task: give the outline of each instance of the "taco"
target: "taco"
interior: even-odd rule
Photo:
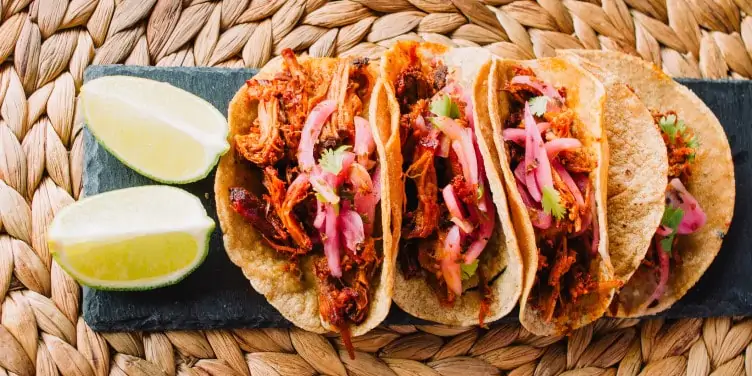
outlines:
[[[464,48],[450,49],[444,45],[400,41],[385,53],[381,65],[387,96],[378,106],[389,110],[389,115],[379,119],[390,119],[382,128],[389,129],[390,133],[384,144],[389,167],[385,169],[395,218],[401,229],[394,297],[395,303],[406,312],[419,318],[452,325],[482,325],[506,315],[515,306],[521,291],[522,265],[499,175],[491,166],[498,163],[496,151],[489,148],[477,130],[477,115],[487,113],[486,92],[488,66],[484,72],[478,72],[484,61],[490,59],[490,54],[482,48]]]
[[[695,94],[666,75],[657,67],[638,58],[614,52],[596,51],[567,51],[558,52],[592,73],[603,82],[627,85],[650,111],[655,131],[650,134],[660,142],[625,137],[619,140],[611,140],[612,149],[643,147],[651,157],[630,156],[615,162],[622,174],[632,171],[634,181],[652,180],[655,172],[641,168],[647,163],[662,172],[660,186],[663,190],[664,203],[660,221],[656,224],[652,221],[644,223],[644,229],[649,231],[641,233],[642,262],[634,266],[631,276],[612,302],[609,313],[618,317],[632,317],[656,314],[669,308],[677,301],[698,281],[718,253],[733,216],[735,193],[734,167],[727,138],[718,120]],[[612,244],[612,253],[631,253],[627,244]],[[630,207],[609,207],[609,214],[620,215]],[[626,230],[617,227],[610,231],[618,237],[628,237]],[[627,129],[618,131],[637,133]]]
[[[525,278],[520,305],[520,322],[531,332],[537,335],[562,334],[586,325],[604,314],[619,282],[615,280],[608,250],[605,186],[608,163],[608,148],[606,136],[602,131],[603,106],[605,98],[604,88],[594,77],[576,66],[558,58],[546,58],[533,61],[494,60],[489,77],[488,98],[490,110],[490,121],[491,131],[500,159],[500,165],[519,245],[525,261]]]
[[[231,260],[240,267],[253,286],[287,319],[300,328],[319,333],[330,331],[339,332],[352,355],[349,337],[362,334],[379,324],[388,313],[391,301],[395,258],[387,199],[380,191],[386,177],[381,172],[383,159],[374,142],[372,95],[377,79],[377,66],[366,59],[297,57],[287,48],[276,64],[268,65],[238,91],[230,104],[228,113],[232,150],[220,159],[215,182],[216,203],[226,250]]]

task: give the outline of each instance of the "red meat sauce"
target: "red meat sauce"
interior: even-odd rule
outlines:
[[[453,225],[439,188],[451,184],[461,201],[470,204],[477,204],[477,188],[466,181],[456,153],[451,149],[448,158],[442,158],[436,155],[440,145],[436,133],[431,132],[432,124],[417,124],[417,118],[427,119],[431,114],[429,110],[429,100],[447,85],[448,68],[440,63],[436,63],[426,70],[421,68],[418,58],[413,53],[411,64],[400,73],[395,83],[395,92],[401,115],[399,128],[403,161],[403,184],[405,195],[403,206],[403,225],[398,262],[405,278],[424,278],[433,289],[442,305],[449,307],[454,306],[457,296],[448,289],[441,270],[439,256],[448,230]],[[477,269],[479,283],[477,287],[483,297],[478,314],[481,326],[489,310],[492,297],[482,263]],[[457,98],[452,98],[457,105],[460,114],[464,114],[466,104]],[[467,237],[461,242],[461,249],[466,250],[474,239]],[[454,119],[464,127],[468,126],[465,118]]]
[[[355,355],[350,342],[350,326],[360,324],[366,319],[372,294],[372,281],[382,261],[376,250],[373,237],[367,236],[356,254],[348,250],[341,258],[342,278],[332,278],[323,253],[322,236],[311,224],[316,216],[316,198],[309,182],[293,183],[299,174],[296,154],[303,126],[310,111],[327,96],[328,89],[334,85],[347,85],[346,95],[338,104],[338,109],[323,127],[315,154],[319,156],[322,150],[340,145],[352,145],[354,140],[354,116],[359,115],[370,83],[365,71],[368,61],[360,59],[338,69],[349,69],[348,82],[342,83],[336,69],[332,74],[311,66],[310,61],[300,63],[290,49],[282,51],[284,62],[282,69],[271,79],[252,79],[247,81],[246,92],[250,100],[259,100],[259,115],[251,125],[248,133],[236,136],[234,140],[236,152],[246,161],[246,167],[262,170],[264,191],[260,193],[250,191],[244,187],[230,188],[231,207],[256,229],[270,246],[289,261],[284,271],[302,276],[300,261],[301,257],[308,256],[315,258],[313,274],[316,276],[320,315],[331,325],[340,331],[351,357]],[[343,199],[355,189],[346,183],[341,187]]]

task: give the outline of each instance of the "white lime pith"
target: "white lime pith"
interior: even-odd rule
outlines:
[[[141,174],[154,180],[166,183],[187,183],[205,178],[216,164],[219,157],[229,149],[227,120],[213,105],[193,94],[166,83],[142,78],[123,76],[108,76],[89,81],[82,87],[79,104],[86,124],[98,142],[123,163]]]
[[[144,186],[113,191],[86,198],[62,209],[55,217],[49,227],[47,238],[51,253],[62,268],[83,285],[105,290],[144,290],[173,284],[188,275],[200,265],[207,255],[209,237],[215,226],[199,199],[186,191],[171,186]]]

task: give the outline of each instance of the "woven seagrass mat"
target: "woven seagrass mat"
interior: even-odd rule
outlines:
[[[741,318],[688,319],[676,321],[602,320],[567,337],[535,337],[517,325],[492,325],[490,329],[419,326],[382,327],[354,340],[358,358],[351,360],[343,353],[340,339],[294,330],[276,329],[141,333],[93,333],[80,318],[80,287],[52,261],[45,240],[46,227],[58,210],[77,199],[81,191],[82,155],[81,125],[74,121],[75,99],[86,65],[116,63],[169,66],[207,65],[233,67],[260,67],[286,46],[316,56],[351,54],[377,56],[396,38],[422,39],[457,45],[483,45],[504,57],[527,58],[551,55],[555,48],[583,48],[621,50],[651,60],[675,77],[748,78],[752,75],[752,0],[485,0],[377,0],[373,1],[277,0],[0,0],[0,349],[0,375],[310,375],[319,374],[342,375],[559,375],[752,375],[752,321]]]

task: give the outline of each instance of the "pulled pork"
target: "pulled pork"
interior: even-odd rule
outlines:
[[[434,155],[438,142],[434,139],[427,137],[423,137],[418,143],[414,155],[414,160],[409,166],[405,172],[405,177],[412,179],[415,183],[418,206],[416,210],[405,214],[405,239],[418,238],[426,238],[437,229],[439,215],[437,177],[434,161]]]
[[[653,290],[651,296],[641,296],[642,299],[647,299],[646,304],[650,307],[657,305],[664,292],[671,270],[682,264],[681,251],[678,243],[681,235],[677,236],[676,231],[682,221],[689,217],[697,217],[703,211],[697,204],[690,212],[684,211],[677,213],[677,202],[670,197],[677,194],[671,183],[671,179],[678,179],[680,185],[687,185],[698,146],[694,135],[684,124],[674,110],[663,113],[653,110],[652,114],[656,127],[660,132],[667,150],[669,166],[666,200],[666,208],[661,223],[635,276],[642,276],[640,284]],[[634,302],[630,299],[624,299],[619,295],[611,309],[617,310],[616,302],[620,303],[628,310],[633,308]]]
[[[411,63],[399,73],[394,83],[396,99],[400,110],[399,130],[403,163],[402,167],[405,198],[403,205],[403,234],[398,255],[400,268],[405,278],[423,278],[433,289],[442,305],[451,307],[462,292],[460,265],[465,265],[463,259],[473,243],[483,236],[477,229],[484,213],[479,212],[479,184],[486,184],[482,173],[480,182],[472,184],[464,178],[470,168],[461,164],[468,163],[467,158],[462,162],[455,151],[447,144],[453,139],[433,123],[442,117],[453,126],[455,139],[472,129],[465,118],[465,99],[461,93],[463,89],[451,82],[448,69],[442,62],[435,62],[428,66],[422,66],[417,56],[410,55]],[[488,285],[490,276],[483,275],[483,266],[479,267],[476,252],[472,278],[477,281],[477,288],[484,298],[478,313],[481,324],[489,311],[491,295]],[[452,188],[452,197],[456,197],[455,212],[474,216],[461,219],[464,226],[462,236],[457,236],[457,227],[444,200],[444,193],[440,187]],[[452,110],[450,116],[434,113],[441,110],[430,108],[440,100]],[[475,157],[472,143],[461,144],[465,153],[471,153],[475,162]],[[454,227],[454,237],[449,236]],[[479,158],[476,163],[483,164]],[[462,280],[472,277],[464,276]]]
[[[538,256],[538,264],[533,290],[528,298],[532,307],[548,322],[558,322],[557,318],[574,319],[585,312],[578,312],[576,305],[584,296],[616,287],[614,281],[599,281],[597,266],[601,256],[597,252],[599,239],[594,191],[590,175],[597,165],[596,159],[573,135],[572,130],[576,117],[574,111],[566,107],[566,90],[562,88],[553,88],[535,76],[534,72],[526,68],[517,67],[514,80],[510,81],[504,89],[510,100],[510,115],[504,123],[507,159],[513,172],[523,167],[521,174],[515,172],[518,189],[528,210],[535,231]],[[541,152],[543,159],[548,153],[546,165],[550,165],[550,183],[540,176],[541,160],[537,159],[526,165],[526,145],[532,145],[525,135],[524,142],[512,136],[517,129],[526,129],[529,123],[535,125],[536,131],[543,134],[540,148],[565,140],[571,145],[555,153]],[[531,110],[532,103],[544,106]],[[534,199],[533,190],[537,191],[538,198]],[[529,171],[535,171],[532,177],[528,177]],[[530,111],[529,117],[526,121],[526,111]],[[551,184],[547,188],[541,184]]]
[[[230,188],[230,199],[233,209],[258,230],[269,245],[291,261],[286,271],[301,275],[299,257],[314,254],[313,271],[316,277],[321,317],[340,331],[352,358],[353,350],[349,343],[350,325],[358,325],[366,319],[369,309],[373,278],[382,260],[377,255],[371,225],[365,233],[361,225],[358,241],[354,250],[343,246],[338,250],[341,269],[334,277],[329,263],[332,249],[327,250],[326,257],[322,256],[326,233],[314,224],[320,217],[318,206],[324,204],[317,202],[312,183],[315,172],[298,167],[298,153],[302,132],[311,113],[316,105],[329,98],[337,107],[326,119],[317,138],[313,143],[313,156],[322,164],[324,150],[328,149],[329,157],[336,158],[333,149],[345,145],[352,146],[355,141],[355,116],[362,116],[363,105],[373,84],[370,79],[367,59],[348,60],[344,59],[325,61],[313,67],[312,60],[299,62],[291,50],[286,49],[281,53],[284,60],[281,70],[270,79],[252,79],[246,82],[246,93],[251,103],[258,103],[258,115],[246,133],[234,136],[236,151],[262,173],[265,192],[260,195],[240,187]],[[352,210],[361,195],[348,193],[357,192],[351,181],[345,179],[331,187],[346,210]],[[358,156],[363,165],[359,166],[369,179],[377,166],[372,151]],[[327,219],[345,229],[338,216]],[[358,234],[356,229],[350,228],[350,233]]]

